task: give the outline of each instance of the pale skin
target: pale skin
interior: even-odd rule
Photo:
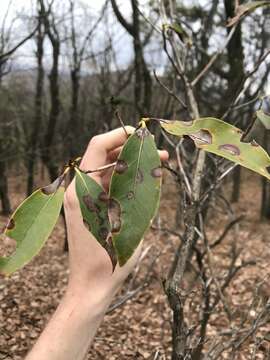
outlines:
[[[69,263],[70,271],[69,280],[66,292],[58,307],[49,322],[31,351],[24,360],[84,360],[97,330],[102,321],[106,311],[116,293],[135,266],[139,256],[141,247],[138,248],[130,260],[122,267],[117,266],[113,274],[109,256],[83,224],[78,202],[76,197],[74,183],[72,182],[66,192],[64,204],[67,225],[69,248]],[[92,170],[114,162],[117,158],[127,137],[123,129],[119,128],[105,134],[94,137],[90,142],[80,165],[81,170]],[[107,190],[109,185],[112,169],[91,174],[91,176]],[[167,160],[169,154],[165,151],[160,151],[160,157],[162,161]],[[129,134],[135,130],[131,127],[125,127]]]

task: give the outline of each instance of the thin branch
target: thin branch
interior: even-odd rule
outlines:
[[[234,98],[231,104],[228,108],[226,112],[224,113],[222,117],[223,119],[226,118],[231,111],[237,103],[245,91],[247,90],[244,86],[246,82],[252,75],[256,73],[260,66],[266,59],[270,53],[270,49],[268,49],[259,59],[253,69],[248,73],[244,76],[241,82],[235,97]]]
[[[154,76],[159,85],[167,91],[169,95],[170,95],[176,99],[181,105],[184,109],[187,109],[187,105],[185,103],[180,97],[176,95],[174,91],[170,90],[159,78],[157,75],[155,70],[154,71],[153,70]]]
[[[227,48],[228,44],[233,36],[236,29],[236,26],[234,26],[230,31],[228,35],[224,44],[210,60],[202,70],[195,78],[191,83],[192,87],[194,87],[198,82],[208,71],[212,66],[218,58],[225,50]]]
[[[121,117],[120,113],[118,109],[115,110],[115,115],[124,131],[128,139],[128,135],[129,136],[127,131],[125,127],[125,125]]]
[[[84,170],[79,169],[80,171],[86,174],[98,172],[106,170],[116,166],[116,162],[109,164],[103,166],[96,169],[84,171]]]
[[[20,47],[26,42],[34,36],[38,28],[38,26],[27,36],[11,49],[5,53],[4,54],[0,54],[0,61],[4,61],[8,58]]]

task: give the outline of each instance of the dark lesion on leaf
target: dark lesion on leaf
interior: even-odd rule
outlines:
[[[101,227],[99,230],[98,234],[101,240],[102,239],[103,241],[107,241],[106,240],[109,234],[109,232],[108,228],[104,227]]]
[[[194,133],[189,135],[192,139],[194,141],[199,145],[207,145],[212,144],[212,135],[209,130],[204,129],[200,129],[200,130]]]
[[[104,248],[108,254],[111,260],[112,266],[112,270],[113,272],[117,264],[117,258],[113,244],[112,237],[113,236],[109,236],[106,241],[104,245]]]
[[[135,195],[134,192],[135,191],[129,191],[127,194],[127,199],[129,200],[133,199]]]
[[[266,167],[266,171],[270,174],[270,165]]]
[[[121,159],[118,159],[116,164],[115,167],[115,172],[118,174],[123,174],[128,169],[128,165],[127,162]]]
[[[11,218],[8,222],[7,226],[6,224],[6,229],[9,230],[10,230],[14,229],[15,225],[15,222],[13,218]]]
[[[41,189],[42,193],[44,193],[46,195],[50,195],[56,192],[61,185],[64,179],[64,175],[63,174],[57,178],[54,182],[49,185],[42,188]]]
[[[102,202],[107,203],[109,200],[109,195],[104,191],[103,191],[99,194],[98,199]]]
[[[253,140],[250,142],[251,146],[258,147],[259,147],[259,144],[254,140]]]
[[[87,194],[82,197],[83,202],[89,211],[97,213],[101,212],[100,211],[100,207],[96,204],[94,200],[90,195],[91,194]]]
[[[162,170],[160,166],[158,167],[157,167],[151,170],[151,176],[155,178],[159,178],[162,177]]]
[[[91,232],[91,226],[87,220],[85,219],[83,219],[83,222],[86,228]]]
[[[135,132],[137,136],[141,139],[142,139],[150,135],[150,134],[149,130],[145,127],[142,127],[138,129],[137,128],[136,132]]]
[[[113,233],[117,233],[120,231],[121,227],[121,208],[119,202],[116,200],[111,198],[109,201],[108,206],[108,211],[109,219],[111,226],[111,232]]]
[[[232,155],[239,156],[241,152],[240,151],[240,150],[236,145],[232,144],[224,144],[219,146],[219,150],[222,150],[227,152],[231,154]]]
[[[143,182],[144,178],[144,177],[143,173],[141,169],[138,169],[136,177],[136,181],[139,185],[140,184]]]

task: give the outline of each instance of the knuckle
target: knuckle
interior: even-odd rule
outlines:
[[[93,136],[89,143],[88,147],[100,146],[99,145],[101,144],[102,140],[102,135],[96,135],[94,136]]]

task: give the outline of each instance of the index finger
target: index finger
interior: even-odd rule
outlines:
[[[118,128],[104,134],[98,135],[92,138],[82,159],[80,166],[81,169],[86,171],[95,169],[104,165],[106,165],[107,155],[109,152],[123,145],[127,139],[126,131],[129,134],[133,133],[135,129],[130,126],[125,126],[126,133],[123,128]]]

